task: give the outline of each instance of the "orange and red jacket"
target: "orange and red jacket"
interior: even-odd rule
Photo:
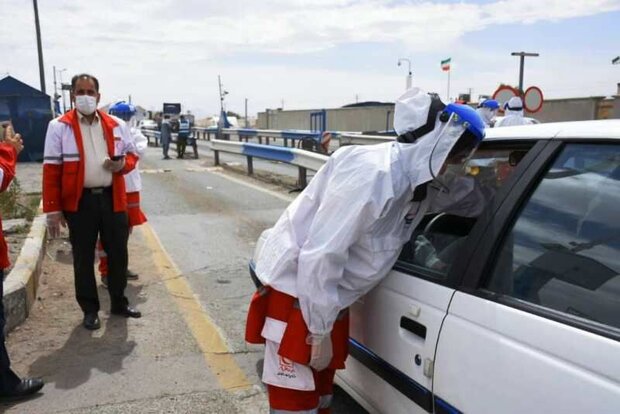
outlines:
[[[14,147],[6,143],[0,143],[0,192],[4,192],[9,186],[15,176],[15,172],[17,157],[17,153]],[[3,234],[1,217],[0,220],[0,269],[6,269],[10,264],[7,245]]]
[[[78,205],[83,191],[85,170],[84,161],[84,150],[78,115],[75,109],[49,123],[45,141],[43,176],[43,212],[54,212],[61,211],[74,212],[78,210]],[[103,135],[106,141],[109,156],[125,154],[125,167],[119,172],[113,174],[112,187],[114,212],[127,211],[127,204],[124,175],[134,169],[138,160],[128,126],[122,120],[97,110],[103,130]]]

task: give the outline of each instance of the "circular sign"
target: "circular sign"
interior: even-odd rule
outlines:
[[[528,88],[525,92],[524,97],[524,107],[528,112],[533,113],[540,111],[543,105],[544,98],[541,89],[535,86],[533,86]]]
[[[504,104],[511,98],[519,95],[518,90],[510,86],[506,85],[502,85],[495,91],[493,95],[493,99],[497,101],[500,105],[500,109],[503,109]]]

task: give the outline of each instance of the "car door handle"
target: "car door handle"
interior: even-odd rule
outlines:
[[[426,326],[407,317],[402,316],[400,320],[400,327],[412,333],[417,336],[422,337],[420,338],[425,339],[427,330]]]

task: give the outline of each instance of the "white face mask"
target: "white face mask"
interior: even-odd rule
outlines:
[[[94,113],[97,107],[97,101],[96,97],[85,95],[79,95],[75,97],[75,104],[78,111],[84,115],[90,115]]]

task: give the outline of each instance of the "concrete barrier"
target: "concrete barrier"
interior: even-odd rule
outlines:
[[[3,298],[6,320],[5,331],[8,332],[17,326],[26,319],[32,306],[35,302],[45,251],[45,243],[47,234],[45,214],[39,214],[33,221],[28,236],[25,240],[19,255],[12,269],[4,281],[4,294]]]

